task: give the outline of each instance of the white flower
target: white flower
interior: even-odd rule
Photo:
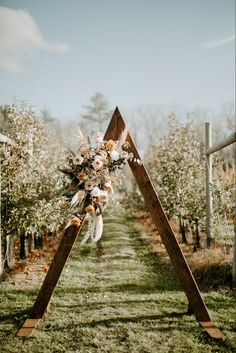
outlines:
[[[96,156],[94,159],[93,163],[92,161],[92,165],[94,169],[94,170],[98,170],[102,168],[103,167],[103,163],[100,156]]]
[[[122,151],[120,155],[121,155],[121,157],[127,160],[129,159],[129,153],[126,151]]]
[[[83,163],[84,159],[81,155],[78,155],[74,157],[73,160],[74,164],[81,165]]]
[[[101,158],[105,160],[107,157],[107,152],[103,150],[101,150],[98,152],[101,157]]]
[[[94,197],[98,197],[102,194],[102,190],[100,189],[96,186],[92,189],[91,194],[91,196]]]
[[[85,183],[85,190],[91,191],[94,187],[95,184],[94,183],[92,180],[86,180]]]
[[[117,161],[119,158],[119,154],[116,150],[112,150],[111,152],[110,150],[110,156],[112,160]]]

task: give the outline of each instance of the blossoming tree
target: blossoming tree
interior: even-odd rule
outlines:
[[[61,163],[60,151],[56,154],[50,155],[49,144],[43,126],[36,118],[32,110],[22,103],[17,103],[10,108],[9,114],[11,122],[9,132],[9,136],[15,143],[7,145],[1,147],[1,229],[6,243],[15,236],[20,237],[21,242],[20,253],[21,257],[25,257],[24,242],[25,244],[25,235],[29,232],[33,233],[40,232],[43,226],[47,225],[47,228],[53,229],[63,221],[62,215],[66,212],[61,206],[63,199],[59,194],[63,184],[63,180],[57,167]],[[6,260],[5,267],[9,265]],[[6,249],[10,246],[6,245]]]
[[[170,218],[175,217],[179,219],[183,242],[187,242],[187,235],[186,228],[189,227],[195,228],[195,247],[200,247],[199,231],[199,227],[204,228],[205,210],[205,194],[204,189],[205,185],[204,180],[205,174],[204,169],[204,165],[201,160],[200,151],[200,143],[196,131],[193,127],[190,116],[186,124],[180,124],[173,113],[169,119],[169,134],[164,137],[159,145],[152,145],[149,161],[149,167],[151,175],[156,183],[159,194],[165,208]]]

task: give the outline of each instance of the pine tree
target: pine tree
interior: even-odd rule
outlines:
[[[96,128],[98,128],[100,132],[101,131],[103,126],[103,123],[108,120],[111,116],[112,112],[109,109],[109,104],[105,97],[104,97],[102,93],[98,92],[93,96],[92,96],[90,100],[90,104],[83,107],[88,111],[83,115],[81,115],[82,118],[89,122],[93,125],[95,122]]]

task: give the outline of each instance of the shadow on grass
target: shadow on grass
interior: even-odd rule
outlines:
[[[55,306],[62,308],[81,308],[86,307],[84,308],[91,307],[89,308],[93,307],[94,309],[97,307],[105,306],[109,306],[113,307],[118,305],[127,304],[142,304],[151,303],[155,304],[160,305],[160,300],[156,300],[148,299],[146,300],[124,300],[116,301],[92,302],[88,302],[84,304],[75,304],[77,305],[66,304],[60,305],[62,304],[58,304]]]
[[[176,312],[174,313],[169,314],[149,315],[145,315],[125,317],[116,317],[108,319],[96,320],[94,320],[90,322],[85,322],[79,323],[79,327],[93,327],[101,325],[108,326],[118,323],[139,323],[143,321],[160,321],[164,319],[165,319],[165,324],[169,326],[173,323],[176,327],[179,326],[179,322],[172,319],[180,318],[187,314],[186,313],[182,313]],[[171,328],[166,327],[167,331]]]
[[[12,321],[16,321],[21,320],[23,316],[26,316],[29,312],[31,308],[30,306],[28,309],[26,309],[18,311],[11,312],[10,314],[6,315],[1,315],[0,317],[0,321],[1,323],[7,321],[5,322]]]
[[[10,289],[1,290],[0,293],[0,298],[5,296],[7,297],[13,295],[11,294],[19,295],[23,295],[29,297],[35,296],[37,294],[38,290],[37,288],[33,290],[23,289],[14,289],[8,290]]]
[[[110,286],[106,289],[110,291],[111,292],[126,292],[136,294],[151,294],[155,292],[156,291],[160,291],[167,290],[167,288],[162,285],[164,284],[157,282],[153,282],[151,283],[144,283],[140,284],[134,283],[123,283],[111,286]],[[176,292],[176,288],[168,288],[168,291],[170,290]]]
[[[14,325],[20,325],[24,320],[32,307],[38,291],[36,290],[32,291],[26,290],[13,289],[11,290],[1,291],[0,293],[0,297],[4,298],[3,297],[8,299],[7,303],[5,303],[4,308],[5,314],[4,315],[0,314],[0,323],[4,324],[8,324],[11,323]],[[29,304],[28,308],[20,309],[18,309],[21,305],[21,303],[25,303],[21,306],[24,307],[27,305],[25,305],[26,299]],[[3,304],[2,306],[0,309],[3,309]],[[0,331],[6,331],[4,330],[6,329],[2,330]]]
[[[171,313],[165,313],[157,315],[145,315],[125,317],[115,317],[107,319],[95,320],[88,322],[82,322],[78,324],[79,329],[88,328],[97,328],[97,330],[99,326],[104,326],[108,328],[113,327],[118,324],[144,324],[147,330],[150,330],[158,332],[165,332],[169,333],[171,329],[172,331],[176,330],[181,331],[185,333],[189,336],[189,332],[195,331],[199,336],[200,341],[204,344],[208,344],[213,345],[227,349],[227,351],[232,352],[234,351],[235,346],[227,340],[223,342],[221,341],[217,341],[209,337],[207,333],[198,326],[198,322],[192,321],[190,325],[186,325],[186,323],[182,323],[178,320],[185,316],[189,316],[187,312],[179,313],[181,312],[173,312]],[[70,325],[65,325],[64,327],[60,327],[60,329],[65,330],[70,330]],[[148,327],[147,323],[154,322],[154,325]]]
[[[57,288],[55,292],[59,294],[64,293],[69,293],[73,294],[80,293],[103,293],[105,292],[118,293],[120,292],[133,295],[135,294],[139,294],[143,295],[148,294],[155,294],[155,292],[161,292],[165,291],[172,292],[177,292],[179,291],[174,288],[166,289],[163,285],[158,283],[159,282],[153,283],[145,283],[145,282],[141,284],[133,283],[123,283],[117,284],[110,286],[109,283],[106,287],[106,285],[85,286],[81,288],[73,287],[65,287]]]

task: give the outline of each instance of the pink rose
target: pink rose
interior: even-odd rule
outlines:
[[[74,157],[73,160],[74,164],[81,165],[83,163],[84,159],[81,155],[78,155]]]
[[[98,156],[97,155],[92,163],[92,167],[93,165],[94,170],[98,170],[102,168],[103,167],[103,163],[101,159],[102,158]]]

